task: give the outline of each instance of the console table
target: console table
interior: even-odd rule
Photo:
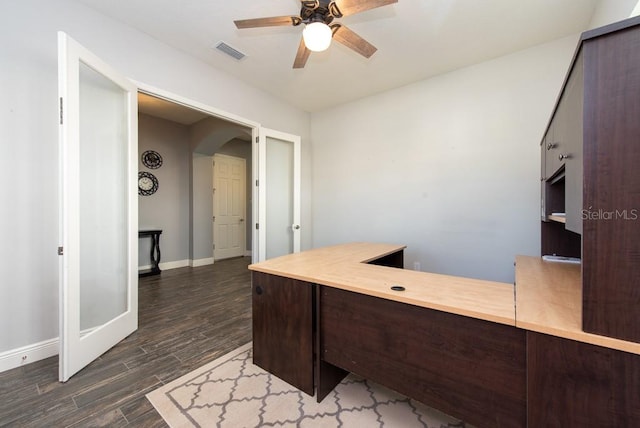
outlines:
[[[151,239],[150,259],[151,265],[151,269],[139,270],[139,277],[151,276],[152,275],[157,275],[161,273],[159,266],[161,256],[160,247],[160,236],[162,233],[162,229],[152,229],[148,230],[139,230],[139,238],[146,237],[150,237]]]

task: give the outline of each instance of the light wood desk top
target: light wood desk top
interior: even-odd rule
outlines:
[[[368,262],[404,249],[403,245],[368,243],[350,243],[305,251],[272,259],[248,266],[252,270],[300,280],[441,311],[514,326],[528,330],[633,353],[640,354],[640,344],[583,332],[581,326],[581,312],[582,302],[580,265],[547,262],[538,257],[516,256],[516,288],[511,284],[373,265]],[[390,287],[396,285],[404,286],[406,291],[393,291]]]
[[[640,354],[640,344],[584,332],[582,328],[582,314],[581,265],[542,261],[541,257],[516,256],[516,326],[520,328],[633,353]]]
[[[509,325],[515,325],[514,292],[512,284],[430,273],[366,264],[368,262],[404,249],[403,245],[360,243],[352,243],[311,250],[272,259],[248,266],[252,270],[287,277],[423,307]],[[396,285],[404,286],[406,291],[393,291],[390,287]]]

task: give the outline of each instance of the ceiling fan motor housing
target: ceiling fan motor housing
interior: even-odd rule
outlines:
[[[335,2],[330,0],[303,0],[300,15],[301,20],[305,23],[318,22],[323,22],[328,25],[336,18],[340,18],[343,16]]]

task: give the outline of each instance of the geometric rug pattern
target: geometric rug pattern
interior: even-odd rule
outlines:
[[[148,394],[148,398],[171,428],[192,427],[247,428],[256,427],[322,427],[369,428],[378,427],[401,428],[417,427],[440,428],[469,428],[465,423],[416,401],[403,396],[382,386],[351,374],[344,379],[321,403],[317,403],[315,397],[311,397],[253,364],[251,342],[214,361]]]

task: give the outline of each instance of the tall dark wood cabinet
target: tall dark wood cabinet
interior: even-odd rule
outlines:
[[[582,258],[583,304],[583,329],[588,332],[640,343],[640,222],[640,18],[636,17],[584,33],[541,145],[542,165],[541,252]]]
[[[585,61],[590,65],[585,70],[585,77],[584,146],[584,200],[585,214],[583,240],[583,327],[585,331],[640,343],[640,23],[633,26],[585,40],[584,45]]]

